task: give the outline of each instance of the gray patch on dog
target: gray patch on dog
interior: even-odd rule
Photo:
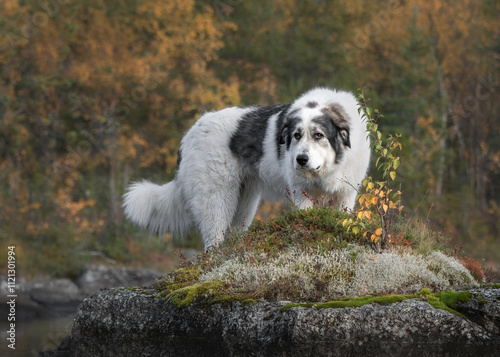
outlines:
[[[271,116],[286,110],[288,108],[288,104],[279,104],[281,105],[261,106],[252,106],[253,110],[250,111],[243,115],[239,121],[237,129],[231,138],[229,146],[232,152],[240,158],[248,162],[250,165],[255,166],[260,160],[263,154],[263,143],[267,128],[268,121]]]
[[[315,124],[321,127],[326,137],[329,141],[336,154],[335,162],[337,163],[341,161],[344,152],[347,147],[351,147],[348,121],[344,118],[339,118],[338,116],[339,114],[328,109],[322,111],[326,114],[312,120]],[[344,126],[339,126],[339,124]]]

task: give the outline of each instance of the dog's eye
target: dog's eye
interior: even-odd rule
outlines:
[[[318,133],[314,134],[315,139],[321,139],[325,136],[321,133]]]
[[[296,140],[300,140],[301,136],[301,134],[300,133],[296,133],[295,132],[294,137]]]

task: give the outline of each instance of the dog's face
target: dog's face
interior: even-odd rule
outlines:
[[[330,105],[322,107],[314,103],[309,103],[305,107],[299,108],[292,108],[287,116],[282,129],[282,143],[286,145],[287,156],[294,168],[300,174],[307,177],[318,175],[323,172],[332,170],[336,164],[340,162],[343,152],[350,147],[349,122],[343,109],[338,105]]]

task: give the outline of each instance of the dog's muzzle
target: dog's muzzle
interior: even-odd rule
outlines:
[[[308,162],[309,164],[309,156],[306,154],[305,153],[297,155],[296,159],[297,165],[296,169],[301,170],[314,171],[318,171],[321,167],[321,165],[315,168],[313,168],[309,167]]]

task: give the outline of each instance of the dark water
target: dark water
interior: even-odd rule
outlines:
[[[10,343],[7,339],[7,332],[9,328],[7,321],[0,321],[0,356],[15,357],[37,356],[40,351],[49,350],[53,350],[57,347],[64,337],[71,333],[72,324],[75,313],[64,317],[38,319],[16,322],[16,339],[15,350],[7,347]]]

